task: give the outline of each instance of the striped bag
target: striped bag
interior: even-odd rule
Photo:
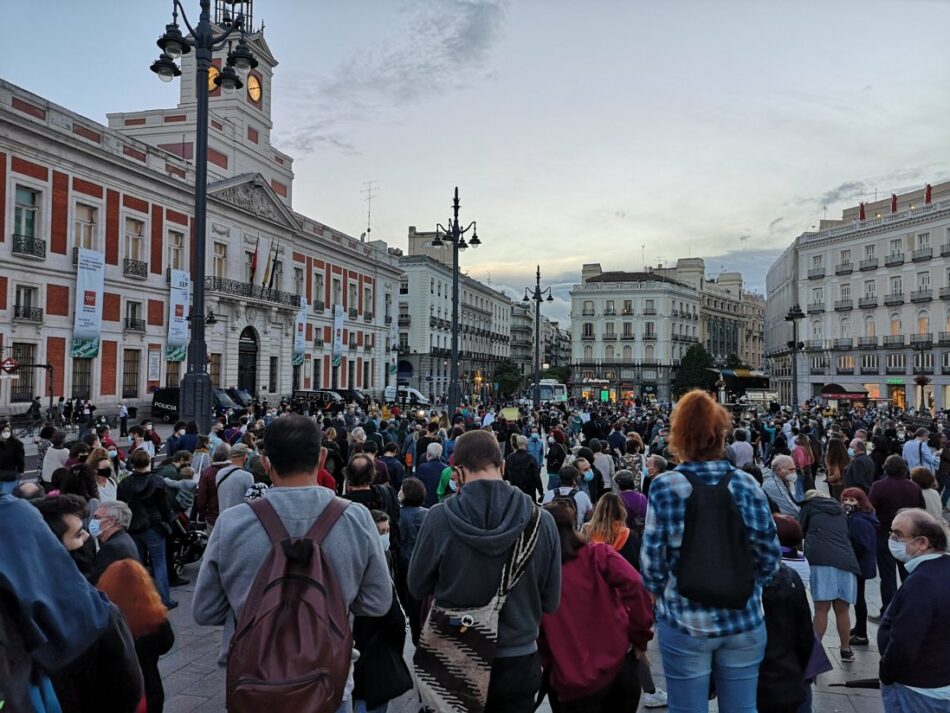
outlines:
[[[525,529],[518,538],[503,568],[498,589],[487,605],[475,608],[455,609],[445,608],[434,602],[423,627],[414,657],[414,665],[420,697],[427,709],[439,713],[482,713],[486,704],[491,670],[497,645],[499,616],[509,593],[518,583],[533,552],[538,536],[540,517],[540,510],[536,506]]]

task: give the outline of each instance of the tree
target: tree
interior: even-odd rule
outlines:
[[[713,392],[717,378],[715,371],[710,371],[714,365],[713,358],[702,344],[694,344],[684,355],[678,368],[674,383],[674,391],[677,396],[681,396],[691,390],[697,388]]]
[[[733,353],[727,356],[725,364],[725,368],[730,369],[747,369],[750,367],[743,363],[740,357],[737,354]]]
[[[555,379],[561,383],[565,384],[569,382],[571,375],[571,369],[567,366],[552,366],[542,372],[541,377],[544,379]]]
[[[510,359],[505,359],[498,362],[495,366],[493,377],[493,381],[498,384],[499,391],[503,394],[514,394],[521,390],[522,384],[522,374],[518,365]]]

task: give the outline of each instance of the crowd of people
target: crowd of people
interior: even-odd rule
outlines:
[[[946,555],[950,460],[942,419],[860,409],[838,414],[816,408],[728,411],[705,392],[693,391],[673,405],[564,403],[538,409],[464,406],[453,414],[381,404],[312,413],[292,403],[256,409],[239,418],[218,418],[206,434],[193,422],[179,422],[164,440],[146,418],[115,439],[106,423],[75,436],[52,421],[38,434],[36,478],[26,474],[26,450],[9,423],[0,423],[0,570],[0,698],[4,711],[162,711],[165,699],[157,660],[175,645],[168,614],[188,563],[198,562],[191,610],[197,626],[224,626],[218,663],[227,670],[227,709],[384,713],[389,702],[413,690],[428,711],[528,712],[546,696],[555,713],[636,711],[639,705],[679,712],[705,711],[713,697],[722,711],[810,712],[816,676],[859,659],[877,660],[883,706],[888,713],[950,710],[950,662],[938,653],[950,634],[950,561]],[[868,612],[868,581],[880,581],[881,609]],[[656,674],[647,647],[655,637],[664,674]],[[838,647],[824,646],[832,613]],[[869,622],[877,625],[878,652],[872,652]],[[414,650],[411,667],[404,658],[407,631]]]

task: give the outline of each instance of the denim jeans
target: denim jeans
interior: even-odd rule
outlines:
[[[668,687],[668,713],[707,713],[709,704],[710,678],[715,683],[719,709],[731,713],[755,713],[758,671],[765,652],[766,634],[764,624],[748,632],[713,638],[696,638],[660,619],[657,626],[660,650]]]
[[[142,561],[146,561],[146,555],[151,565],[152,573],[162,603],[168,605],[170,601],[169,582],[166,561],[165,536],[151,527],[134,535]]]
[[[881,693],[883,706],[885,713],[945,713],[948,707],[946,700],[941,700],[923,695],[900,684],[881,684]]]
[[[388,707],[388,702],[374,708],[368,708],[365,701],[357,699],[353,701],[354,705],[353,709],[353,713],[387,713]]]
[[[550,474],[549,472],[548,477],[547,490],[555,490],[560,487],[560,482],[558,474]]]

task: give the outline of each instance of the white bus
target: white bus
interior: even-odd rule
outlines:
[[[540,403],[563,403],[568,401],[568,395],[566,385],[559,382],[555,379],[542,379],[540,382]],[[531,384],[529,391],[529,397],[533,399],[534,391],[534,384]]]

